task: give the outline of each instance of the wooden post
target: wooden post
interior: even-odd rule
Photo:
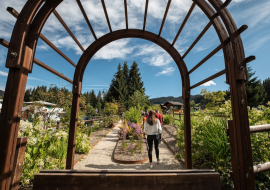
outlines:
[[[17,139],[16,154],[15,152],[14,165],[13,173],[12,175],[11,190],[18,190],[21,174],[24,158],[27,141],[27,137],[20,137]]]
[[[191,126],[190,109],[190,91],[183,87],[183,92],[184,96],[183,100],[184,104],[184,130],[185,148],[185,168],[188,169],[192,169],[192,160],[191,143]]]
[[[25,54],[24,58],[22,62],[22,66],[20,69],[10,68],[5,91],[2,110],[0,120],[0,166],[0,182],[1,190],[5,190],[10,189],[12,175],[14,164],[14,160],[17,142],[18,131],[19,127],[24,97],[25,90],[28,76],[29,69],[28,69],[31,62],[32,50],[26,46],[25,50]],[[7,58],[7,63],[9,60]]]
[[[72,106],[69,133],[68,147],[67,154],[66,169],[73,169],[74,167],[74,160],[75,150],[76,138],[76,134],[78,118],[78,114],[80,98],[81,88],[81,81],[80,84],[78,86],[74,85],[73,96]]]

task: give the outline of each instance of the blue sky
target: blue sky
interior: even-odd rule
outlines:
[[[112,78],[118,64],[127,61],[130,67],[134,60],[138,63],[147,94],[152,98],[166,96],[182,96],[182,91],[180,74],[174,61],[163,49],[151,42],[139,39],[122,39],[109,44],[98,51],[88,65],[84,75],[82,93],[93,89],[96,92],[108,89]],[[246,56],[255,55],[257,59],[250,64],[258,77],[263,80],[269,77],[270,65],[270,0],[234,0],[228,7],[238,26],[246,24],[250,27],[242,35]],[[66,0],[56,9],[70,28],[85,49],[94,41],[93,37],[83,17],[75,0]],[[77,64],[82,52],[53,14],[52,14],[43,28],[42,33],[73,61]],[[209,21],[200,9],[196,7],[175,45],[182,56]],[[172,42],[187,12],[192,4],[192,0],[172,0],[168,15],[161,36],[170,42]],[[74,67],[43,42],[39,39],[35,57],[39,60],[73,80]],[[187,56],[185,61],[189,70],[215,48],[219,45],[219,40],[212,26],[205,35]],[[109,32],[107,24],[100,0],[81,0],[89,19],[98,38]],[[10,6],[20,12],[26,0],[1,0],[0,15],[0,36],[9,42],[16,19],[6,11],[6,7]],[[53,84],[71,89],[70,84],[38,66],[34,64],[33,71],[28,77],[27,88],[31,88],[41,85],[49,86]],[[224,69],[224,60],[222,51],[220,51],[197,70],[192,73],[190,77],[192,85]],[[158,34],[168,0],[149,0],[146,30]],[[125,28],[124,0],[105,0],[105,2],[113,31]],[[128,0],[128,8],[129,28],[142,29],[145,4],[145,0]],[[225,84],[225,76],[221,76],[191,91],[191,94],[199,94],[202,88],[206,88],[211,91],[218,90],[226,90],[229,86]],[[5,47],[0,46],[0,90],[5,89],[8,70],[5,65],[7,51]]]

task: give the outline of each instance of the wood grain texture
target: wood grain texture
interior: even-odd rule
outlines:
[[[27,141],[27,137],[20,137],[17,139],[16,154],[15,152],[14,167],[12,177],[11,190],[18,190],[19,185],[20,181],[22,168],[24,159],[25,152]]]
[[[89,189],[111,190],[112,189],[132,189],[130,190],[141,189],[157,190],[166,189],[170,190],[177,189],[182,190],[186,189],[195,190],[199,189],[206,190],[221,190],[219,174],[215,172],[193,173],[179,173],[176,171],[168,173],[154,173],[150,172],[146,173],[131,173],[133,172],[125,173],[108,173],[106,171],[101,173],[90,173],[92,172],[84,173],[44,173],[36,174],[34,180],[34,184],[33,189],[44,190],[52,189],[52,190],[56,189],[60,190],[65,189],[65,190],[74,189],[80,190]]]

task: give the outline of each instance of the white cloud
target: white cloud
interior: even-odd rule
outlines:
[[[34,80],[39,81],[46,82],[51,84],[51,82],[44,80],[33,77],[29,76],[28,77],[29,80]]]
[[[116,58],[123,59],[127,57],[127,55],[130,55],[133,51],[134,49],[135,48],[129,45],[128,46],[129,39],[122,39],[110,43],[102,48],[94,55],[93,59],[112,59]]]
[[[207,86],[216,85],[216,83],[211,80],[207,82],[199,86]]]
[[[168,67],[166,68],[162,71],[156,74],[156,76],[165,75],[172,75],[175,69],[172,67]]]
[[[8,73],[0,70],[0,75],[3,76],[8,76]]]

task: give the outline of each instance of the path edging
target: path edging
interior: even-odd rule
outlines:
[[[145,162],[149,161],[149,158],[147,158],[143,160],[129,161],[119,160],[115,158],[115,150],[119,142],[118,140],[117,142],[113,152],[113,158],[115,162],[123,164],[141,164]]]

